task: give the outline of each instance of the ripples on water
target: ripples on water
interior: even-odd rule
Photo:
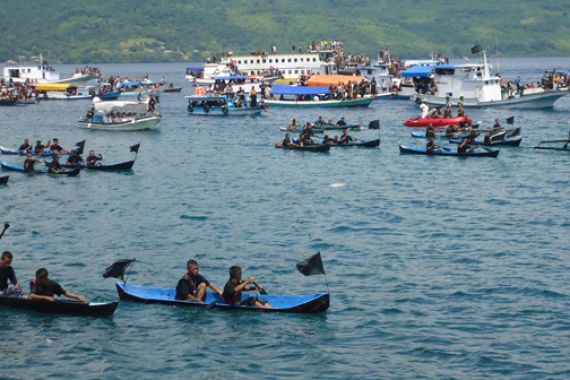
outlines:
[[[554,112],[476,110],[473,118],[488,123],[514,114],[525,135],[524,148],[503,150],[498,159],[462,159],[399,155],[397,144],[424,144],[410,136],[400,122],[419,111],[408,102],[378,102],[364,110],[304,110],[294,114],[276,108],[256,120],[188,118],[182,93],[161,95],[164,119],[159,131],[144,133],[113,133],[79,130],[75,122],[87,109],[86,102],[47,102],[24,108],[0,108],[1,145],[17,146],[26,135],[34,140],[58,137],[68,145],[87,138],[87,147],[102,151],[109,162],[129,159],[128,146],[141,141],[141,151],[133,174],[83,173],[77,178],[28,177],[11,173],[10,186],[0,189],[5,218],[12,226],[1,243],[15,253],[14,267],[23,284],[43,265],[65,287],[98,301],[116,298],[112,282],[101,278],[102,270],[117,258],[136,257],[138,261],[129,277],[133,282],[149,285],[175,285],[188,258],[196,257],[206,277],[223,286],[229,266],[239,264],[274,293],[302,293],[327,290],[323,277],[303,277],[295,271],[295,262],[321,250],[332,297],[330,311],[317,316],[218,312],[122,302],[113,319],[82,319],[37,315],[0,309],[4,338],[2,378],[67,378],[74,372],[81,378],[327,378],[566,378],[570,376],[568,339],[570,335],[568,253],[570,215],[567,198],[570,156],[529,149],[542,139],[565,138],[569,127],[570,99],[562,99]],[[277,130],[291,119],[312,120],[322,114],[335,120],[341,116],[365,122],[379,117],[382,130],[359,132],[362,138],[382,137],[380,149],[334,150],[326,155],[276,150],[271,144],[282,137]],[[184,64],[157,65],[107,65],[104,73],[145,74],[182,83]],[[507,61],[500,66],[505,76],[531,76],[554,63],[550,60]]]

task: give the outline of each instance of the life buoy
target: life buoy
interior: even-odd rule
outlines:
[[[204,111],[204,113],[209,113],[209,109],[210,110],[208,105],[204,105],[203,109]]]
[[[222,109],[223,114],[226,115],[227,115],[229,111],[227,106],[223,106]]]
[[[188,112],[192,113],[193,111],[193,106],[190,104],[189,103],[187,110],[188,108]]]

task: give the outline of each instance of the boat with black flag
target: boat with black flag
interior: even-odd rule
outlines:
[[[239,304],[228,304],[217,294],[213,292],[207,292],[203,303],[187,300],[180,300],[176,298],[176,287],[151,287],[132,284],[125,279],[125,271],[134,263],[136,259],[122,259],[107,268],[102,277],[112,277],[121,279],[115,283],[120,299],[145,303],[155,303],[178,306],[193,307],[201,307],[207,309],[250,311],[269,312],[302,313],[319,313],[328,309],[330,297],[329,292],[293,295],[263,294],[264,300],[271,304],[271,308],[259,308],[254,306]],[[305,276],[325,274],[320,255],[320,253],[298,263],[297,267]]]

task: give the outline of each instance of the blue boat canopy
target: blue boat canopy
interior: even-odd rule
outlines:
[[[329,93],[329,87],[316,87],[302,86],[280,85],[274,85],[271,90],[272,94],[281,95],[323,95]]]
[[[428,78],[431,74],[433,67],[429,66],[414,66],[406,70],[401,73],[401,77],[408,78],[412,77],[413,78]]]
[[[202,66],[190,66],[186,68],[186,71],[188,72],[195,71],[193,72],[200,71],[204,71],[204,67]]]
[[[221,76],[215,77],[215,80],[243,80],[247,79],[247,76],[243,75],[236,75],[232,76]]]

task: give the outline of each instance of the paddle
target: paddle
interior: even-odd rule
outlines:
[[[6,231],[10,226],[7,222],[6,224],[5,222],[3,230],[0,234],[0,239],[2,238]]]
[[[260,286],[255,282],[253,282],[253,285],[256,287],[260,294],[264,295],[268,295],[268,293],[264,288]]]

